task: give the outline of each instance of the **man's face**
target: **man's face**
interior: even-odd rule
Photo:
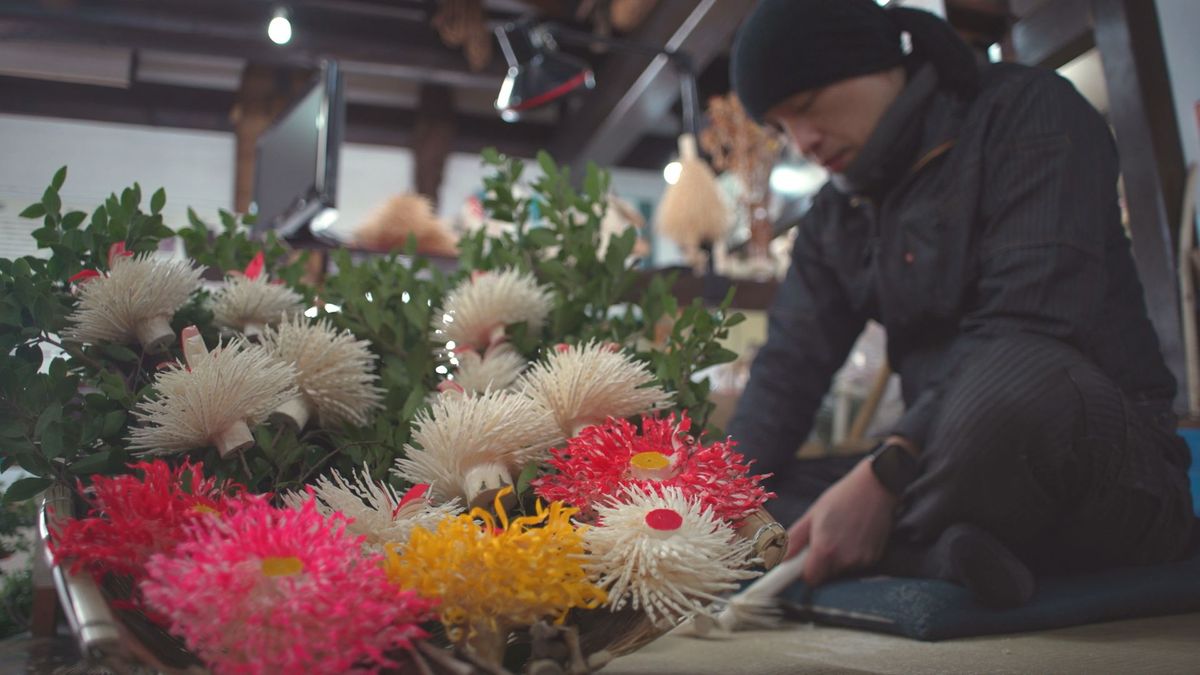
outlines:
[[[817,163],[833,173],[842,173],[856,157],[888,108],[905,86],[904,68],[898,68],[843,80],[821,88],[798,93],[768,109],[765,120],[787,135],[794,147],[810,161]]]

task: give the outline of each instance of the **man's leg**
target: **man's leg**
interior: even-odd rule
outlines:
[[[1028,335],[999,339],[967,362],[944,395],[945,403],[921,457],[922,473],[906,493],[896,531],[896,541],[931,547],[952,525],[969,524],[995,536],[1025,561],[1040,569],[1059,571],[1168,560],[1183,554],[1193,518],[1186,476],[1186,456],[1170,429],[1160,429],[1131,409],[1120,390],[1082,354],[1056,341]]]

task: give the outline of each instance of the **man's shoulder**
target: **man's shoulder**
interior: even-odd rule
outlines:
[[[1071,82],[1052,70],[1008,62],[986,64],[981,68],[980,89],[977,101],[981,103],[1011,103],[1023,96],[1053,96],[1076,97],[1080,96]]]

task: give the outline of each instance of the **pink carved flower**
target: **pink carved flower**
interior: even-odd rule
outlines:
[[[539,497],[547,501],[561,501],[580,508],[583,517],[594,517],[596,503],[607,503],[621,494],[626,487],[633,486],[660,494],[665,487],[679,488],[683,497],[711,510],[719,519],[735,525],[756,511],[772,496],[759,484],[767,475],[751,475],[742,455],[733,451],[736,442],[728,440],[705,446],[687,433],[692,422],[684,413],[677,422],[673,414],[666,418],[642,417],[642,432],[626,420],[610,418],[606,423],[586,427],[563,448],[550,450],[554,458],[548,463],[558,472],[538,478],[533,484]]]
[[[377,672],[380,668],[398,665],[386,653],[409,647],[427,634],[416,624],[431,617],[431,602],[389,583],[382,567],[382,556],[361,553],[362,538],[346,534],[347,519],[339,513],[323,518],[311,498],[298,509],[273,508],[262,498],[250,497],[222,518],[193,523],[188,540],[180,544],[173,555],[156,555],[150,562],[142,590],[149,606],[169,619],[171,631],[183,637],[190,648],[220,674]]]

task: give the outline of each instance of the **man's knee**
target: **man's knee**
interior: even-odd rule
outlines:
[[[959,454],[1020,446],[1032,440],[1059,440],[1051,437],[1070,428],[1083,412],[1084,402],[1107,389],[1119,396],[1107,378],[1080,352],[1056,340],[1030,335],[1018,335],[994,340],[967,357],[944,393],[942,408],[929,437],[930,450],[950,450]]]

